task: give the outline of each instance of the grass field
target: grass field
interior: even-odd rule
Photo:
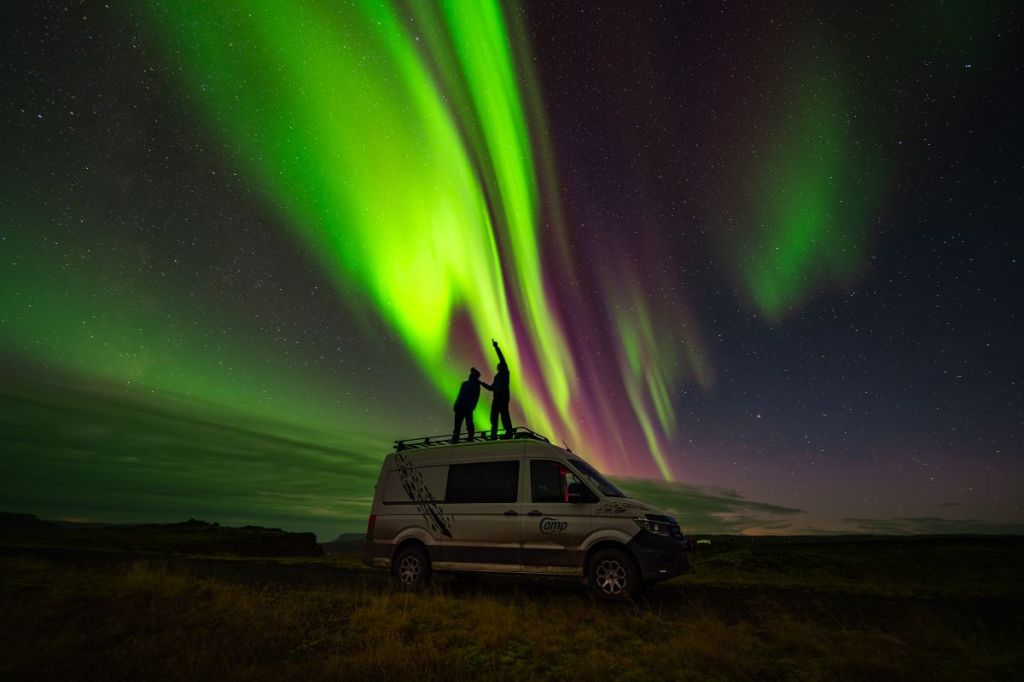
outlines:
[[[474,585],[443,577],[425,594],[394,593],[384,573],[363,568],[355,557],[272,559],[193,557],[73,548],[0,546],[0,680],[374,679],[461,680],[809,680],[864,679],[990,680],[1022,678],[1024,541],[1016,538],[800,539],[787,540],[720,537],[696,556],[694,573],[658,586],[639,604],[614,607],[597,604],[576,581],[483,578]]]

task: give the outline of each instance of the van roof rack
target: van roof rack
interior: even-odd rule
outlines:
[[[396,440],[394,446],[396,451],[430,448],[440,446],[466,442],[493,442],[489,436],[489,431],[475,431],[471,436],[461,437],[456,441],[451,435],[433,436]],[[512,429],[504,431],[497,440],[516,439],[529,439],[550,442],[548,438],[525,427],[513,427]]]

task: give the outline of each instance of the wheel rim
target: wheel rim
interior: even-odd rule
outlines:
[[[401,561],[399,567],[399,578],[402,583],[406,585],[411,585],[417,582],[421,573],[421,567],[419,559],[414,556],[406,556]]]
[[[627,575],[625,567],[617,560],[613,559],[605,559],[598,564],[596,572],[597,583],[600,588],[605,594],[614,595],[622,594],[625,589],[627,581]]]

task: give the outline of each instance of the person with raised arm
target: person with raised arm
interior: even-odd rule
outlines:
[[[493,440],[497,438],[498,420],[500,416],[504,431],[503,438],[510,438],[512,434],[512,426],[509,409],[510,397],[510,377],[508,365],[497,341],[492,339],[492,344],[497,354],[498,359],[497,370],[491,385],[481,384],[486,388],[492,390],[493,394],[490,418],[491,422],[491,439]]]

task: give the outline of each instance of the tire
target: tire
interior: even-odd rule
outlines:
[[[630,602],[639,597],[643,590],[644,583],[638,567],[632,557],[625,551],[613,548],[599,550],[590,560],[587,573],[588,587],[598,599],[608,602]]]
[[[411,545],[399,551],[393,562],[392,574],[399,589],[412,592],[421,590],[430,582],[432,571],[429,557],[425,549],[418,545]]]

